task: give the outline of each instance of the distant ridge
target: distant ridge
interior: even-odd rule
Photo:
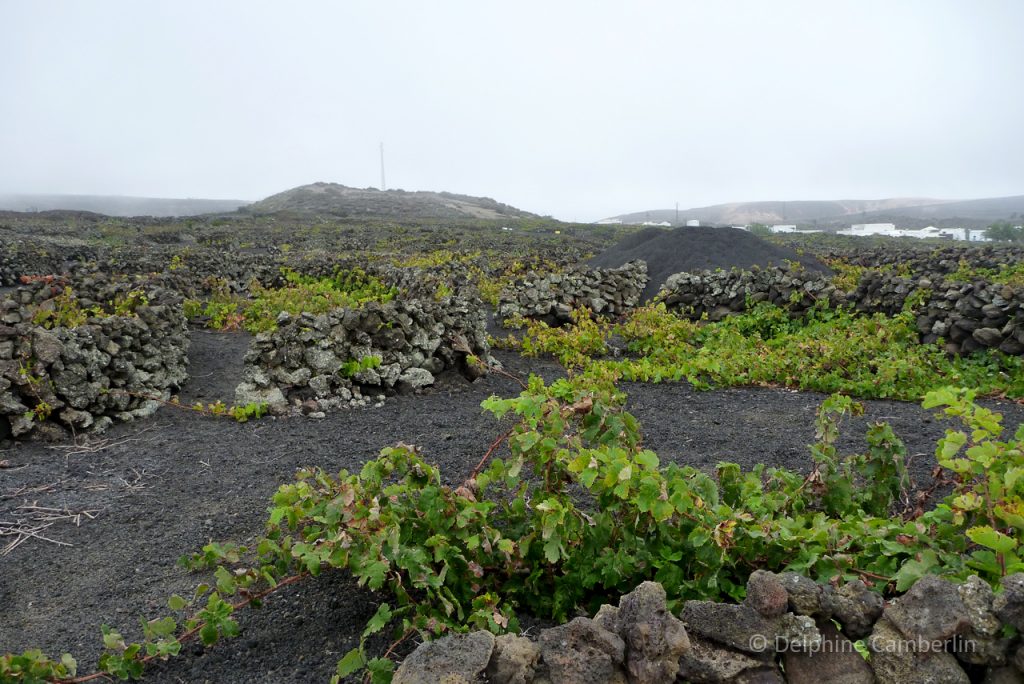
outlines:
[[[246,207],[244,211],[258,214],[289,213],[346,217],[375,217],[401,219],[417,219],[421,218],[444,219],[469,218],[477,219],[532,218],[538,216],[491,199],[444,192],[394,190],[381,191],[375,188],[358,189],[335,183],[318,182],[297,187],[274,195]]]
[[[743,225],[751,223],[780,224],[843,224],[905,219],[915,222],[934,222],[955,219],[971,221],[989,221],[1024,217],[1024,195],[1007,197],[966,200],[943,200],[927,198],[894,198],[875,200],[793,201],[772,201],[731,203],[678,210],[679,223],[684,223],[688,220],[698,220],[704,224]],[[677,212],[673,209],[661,209],[624,214],[611,218],[627,223],[664,222],[675,223]]]
[[[39,194],[0,194],[0,210],[23,212],[52,211],[56,210],[81,211],[118,217],[141,216],[167,217],[232,212],[249,202],[242,200],[226,200],[179,198],[155,198],[122,196]]]

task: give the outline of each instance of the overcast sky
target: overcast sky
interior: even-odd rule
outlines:
[[[387,186],[485,195],[527,210],[568,220],[590,220],[631,211],[743,201],[919,196],[961,198],[1024,194],[1024,4],[1021,0],[737,2],[627,1],[252,2],[0,0],[0,193],[62,193],[255,199],[318,179],[362,187],[379,184],[379,142],[384,141]]]

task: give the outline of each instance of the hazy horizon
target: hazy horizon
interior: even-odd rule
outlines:
[[[574,2],[517,4],[514,10],[477,3],[310,3],[286,7],[268,3],[137,3],[109,0],[87,3],[0,1],[0,194],[64,194],[253,200],[319,180],[359,187],[380,185],[379,144],[384,142],[388,187],[486,196],[534,213],[582,221],[647,210],[700,207],[729,202],[925,197],[946,200],[1024,195],[1024,138],[1017,130],[1024,115],[1024,45],[1016,34],[1024,23],[1024,2],[909,2],[649,3]]]

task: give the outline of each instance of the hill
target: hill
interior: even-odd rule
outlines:
[[[679,210],[678,215],[679,222],[695,219],[707,224],[743,225],[756,222],[770,224],[825,224],[846,225],[853,223],[908,220],[918,222],[932,222],[959,219],[970,222],[989,222],[1001,219],[1011,219],[1024,214],[1024,195],[1018,196],[969,200],[943,200],[923,198],[893,198],[877,200],[789,201],[744,202],[723,204]],[[642,223],[647,221],[676,223],[676,212],[673,208],[631,213],[613,217],[625,223]]]
[[[934,204],[929,204],[903,208],[897,212],[879,210],[857,216],[865,222],[879,222],[886,217],[894,217],[910,223],[916,222],[925,225],[953,221],[959,219],[963,222],[979,222],[987,224],[999,220],[1012,220],[1024,218],[1024,195],[1007,197],[945,202]]]
[[[38,212],[55,210],[89,212],[111,216],[190,216],[202,214],[232,212],[249,202],[242,200],[225,200],[178,198],[157,198],[118,196],[82,195],[0,194],[0,210],[23,212]]]
[[[254,214],[287,213],[336,216],[341,217],[374,217],[398,219],[421,219],[425,218],[444,219],[473,218],[478,219],[533,218],[537,216],[491,199],[443,192],[392,190],[382,191],[375,188],[358,189],[334,183],[318,182],[277,193],[242,210]]]

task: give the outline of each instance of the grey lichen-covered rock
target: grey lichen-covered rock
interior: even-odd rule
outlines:
[[[931,575],[927,575],[915,583],[907,593],[891,602],[884,610],[884,617],[908,639],[915,640],[919,639],[928,642],[942,642],[964,633],[971,627],[967,609],[962,600],[957,586],[951,582]]]
[[[528,638],[510,634],[496,636],[494,650],[486,672],[490,681],[496,684],[530,684],[534,679],[541,654],[540,647]]]
[[[697,684],[716,684],[736,681],[738,677],[746,673],[753,675],[771,667],[770,660],[763,655],[757,656],[727,648],[699,636],[691,635],[690,640],[691,648],[682,655],[677,681],[690,682]]]
[[[608,631],[616,634],[620,634],[619,614],[619,607],[607,604],[602,604],[593,619],[599,626]]]
[[[805,651],[818,647],[822,638],[815,622],[811,617],[787,613],[773,620],[776,636],[775,641],[778,646],[787,650],[798,650]]]
[[[817,626],[822,636],[822,640],[819,647],[806,651],[796,650],[787,650],[783,655],[784,667],[788,684],[818,684],[825,681],[831,684],[873,684],[875,678],[871,668],[854,647],[852,642],[840,633],[829,620],[823,620]]]
[[[488,632],[478,631],[463,635],[453,635],[422,644],[404,660],[395,673],[392,680],[393,684],[437,684],[443,681],[452,684],[470,684],[477,681],[479,676],[486,670],[495,647],[495,637]]]
[[[35,359],[46,365],[52,364],[60,358],[63,351],[63,345],[58,337],[52,333],[37,327],[31,334],[31,343],[32,353]]]
[[[789,608],[794,614],[827,618],[831,617],[832,611],[832,605],[830,600],[825,598],[827,589],[811,579],[793,572],[787,572],[779,575],[779,579],[787,592]]]
[[[592,684],[596,682],[606,682],[610,684],[626,684],[627,680],[623,667],[625,656],[625,644],[619,636],[604,629],[589,618],[576,618],[567,624],[543,631],[540,637],[542,659],[551,681],[563,684]]]
[[[60,420],[72,427],[78,430],[88,429],[94,424],[95,420],[91,413],[84,411],[80,411],[68,408],[60,412]]]
[[[303,386],[308,384],[312,377],[312,371],[307,367],[297,368],[290,372],[280,367],[275,369],[273,380],[280,386]]]
[[[690,635],[696,634],[734,649],[752,653],[762,653],[768,650],[774,651],[776,632],[773,623],[748,606],[691,600],[684,603],[681,617]]]
[[[342,361],[329,350],[315,347],[313,348],[307,348],[304,353],[304,359],[312,373],[318,375],[336,373],[342,367]]]
[[[871,657],[871,662],[878,684],[968,684],[970,680],[954,656],[942,650],[944,642],[930,642],[922,640],[910,640],[884,616],[877,622],[871,635],[866,641]]]
[[[871,633],[875,621],[881,616],[884,606],[882,596],[872,591],[860,580],[854,580],[839,587],[833,595],[833,617],[841,623],[844,632],[848,637],[855,640],[864,638]]]
[[[266,403],[269,407],[281,406],[282,405],[287,406],[287,401],[281,390],[277,387],[263,388],[258,387],[252,383],[241,383],[236,387],[235,394],[235,401],[237,405],[258,404]]]
[[[665,590],[659,583],[644,582],[620,600],[617,623],[619,635],[626,643],[626,666],[630,684],[653,684],[673,680],[679,669],[679,658],[690,646],[687,634],[682,622],[667,610]]]
[[[984,347],[997,347],[1004,341],[1000,329],[990,327],[976,328],[972,333],[972,338]]]
[[[958,659],[966,663],[978,665],[1000,666],[1006,663],[1010,640],[1001,636],[1002,626],[999,620],[993,612],[994,594],[990,586],[977,576],[971,576],[957,587],[959,595],[966,609],[970,627],[962,640],[955,640],[952,645],[952,649]]]
[[[414,389],[418,389],[432,385],[435,380],[434,376],[427,370],[423,368],[412,367],[405,370],[398,377],[398,381],[407,384]]]
[[[996,616],[1003,622],[1013,627],[1019,631],[1024,631],[1024,574],[1019,572],[1004,577],[1001,582],[1002,590],[993,600],[993,610]]]
[[[787,613],[775,618],[765,618],[747,605],[722,604],[708,601],[687,601],[683,606],[682,617],[689,634],[696,633],[708,639],[741,651],[760,654],[790,647],[806,649],[812,648],[821,638],[812,618]]]

